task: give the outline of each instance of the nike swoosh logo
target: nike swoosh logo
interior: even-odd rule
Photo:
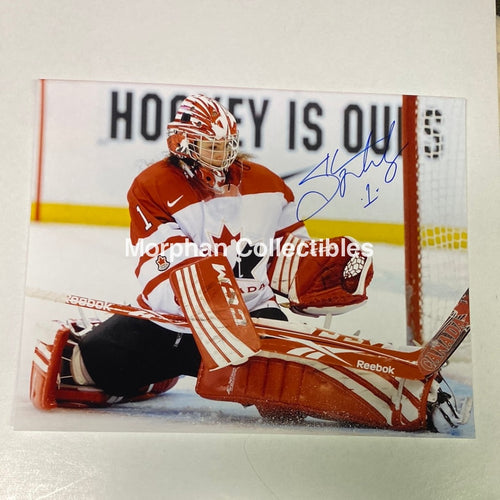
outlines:
[[[180,201],[181,198],[183,198],[183,195],[180,195],[177,199],[171,202],[169,201],[167,201],[167,205],[170,209],[171,208],[179,201]]]

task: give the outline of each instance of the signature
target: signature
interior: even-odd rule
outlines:
[[[394,120],[390,125],[387,136],[381,138],[373,142],[371,131],[368,137],[364,148],[341,165],[337,167],[336,162],[339,149],[331,156],[329,152],[324,159],[317,165],[300,181],[298,185],[304,185],[314,179],[328,179],[329,183],[325,183],[328,192],[322,192],[315,190],[311,190],[302,195],[297,205],[296,212],[297,220],[307,220],[318,213],[337,197],[343,198],[346,194],[349,179],[360,179],[372,168],[385,168],[384,181],[387,185],[395,179],[398,169],[397,160],[406,146],[402,147],[393,158],[389,157],[388,151],[390,142],[396,124]],[[376,161],[369,159],[369,151],[373,145],[378,144],[385,141],[385,147],[380,159]],[[314,202],[312,212],[305,217],[299,217],[300,206],[306,200]],[[372,191],[369,184],[365,186],[368,200],[364,207],[365,208],[372,204],[378,197]]]

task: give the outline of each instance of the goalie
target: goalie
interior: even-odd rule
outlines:
[[[183,101],[167,130],[168,157],[148,167],[136,177],[128,193],[131,242],[141,250],[135,272],[142,289],[137,301],[141,308],[159,312],[172,319],[169,324],[118,315],[84,329],[75,323],[61,326],[52,344],[39,343],[35,350],[31,381],[31,399],[37,408],[97,406],[152,397],[173,387],[181,374],[198,378],[197,392],[206,397],[255,404],[263,415],[310,415],[373,426],[412,430],[436,425],[433,415],[443,414],[452,427],[459,418],[433,376],[414,381],[358,370],[339,369],[333,357],[322,359],[304,356],[304,347],[321,345],[318,339],[275,338],[272,326],[288,320],[276,299],[276,294],[287,296],[292,312],[308,315],[340,314],[361,305],[367,300],[366,290],[373,276],[372,257],[363,253],[360,243],[346,236],[319,241],[311,241],[302,222],[297,220],[292,192],[280,178],[238,152],[239,141],[236,120],[218,101],[196,94]],[[277,389],[265,394],[257,389],[267,384]],[[287,391],[295,395],[285,398]]]

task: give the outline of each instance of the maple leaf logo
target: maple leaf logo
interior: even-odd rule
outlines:
[[[170,263],[165,256],[161,255],[158,255],[158,256],[155,262],[156,262],[157,266],[159,271],[165,271],[170,265]]]
[[[219,236],[211,235],[212,240],[215,245],[223,244],[229,246],[230,246],[233,241],[239,241],[241,237],[241,233],[236,233],[238,234],[233,235],[226,225],[224,225],[221,232]]]
[[[235,263],[232,270],[236,278],[254,279],[254,269],[263,259],[263,255],[258,255],[255,251],[255,245],[251,245],[248,241],[242,248],[238,248],[238,243],[241,239],[241,232],[234,234],[224,225],[218,237],[213,235],[211,235],[212,240],[217,253],[219,254],[224,250],[231,248],[234,252]]]

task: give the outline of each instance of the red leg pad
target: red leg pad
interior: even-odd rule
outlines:
[[[403,387],[399,387],[399,380],[391,380],[358,370],[325,367],[325,372],[307,364],[298,363],[288,360],[255,356],[242,365],[227,367],[219,370],[209,371],[202,367],[199,374],[196,390],[203,398],[238,402],[245,406],[255,405],[263,416],[298,419],[302,416],[309,416],[322,419],[339,421],[357,425],[398,430],[416,430],[426,428],[426,401],[431,382],[406,381]],[[375,383],[380,383],[382,387],[377,387]]]
[[[35,407],[46,410],[56,407],[56,394],[58,387],[58,381],[63,349],[68,340],[70,331],[66,328],[60,328],[57,332],[52,345],[50,345],[40,341],[35,348],[30,381],[30,398]]]
[[[60,374],[63,350],[69,340],[70,330],[65,327],[61,327],[56,334],[52,345],[39,341],[35,348],[30,381],[30,399],[35,407],[42,410],[47,410],[57,407],[69,407],[73,408],[88,407],[105,407],[115,403],[145,400],[154,397],[171,389],[177,383],[178,378],[169,379],[155,383],[140,389],[132,396],[110,396],[94,386],[61,385]]]

